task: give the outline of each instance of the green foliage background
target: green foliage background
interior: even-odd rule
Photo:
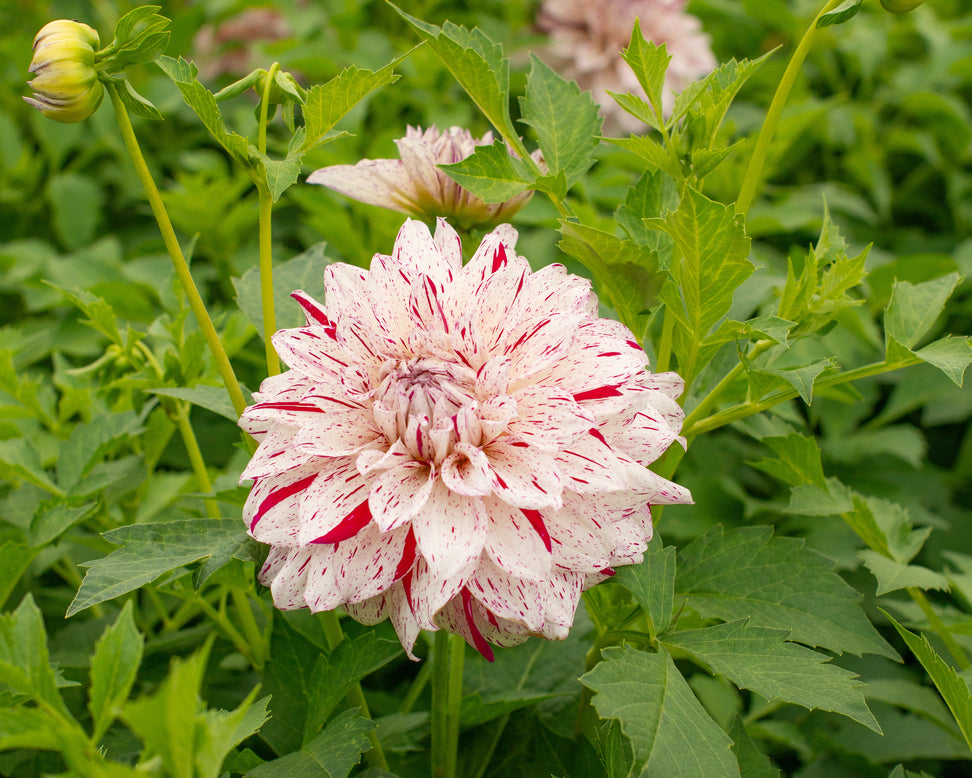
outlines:
[[[755,341],[776,343],[749,361],[723,396],[725,406],[791,391],[795,399],[695,438],[677,472],[696,505],[665,509],[645,562],[592,591],[568,640],[499,651],[495,665],[467,656],[461,749],[466,776],[776,775],[957,776],[968,773],[972,724],[967,670],[954,654],[972,651],[972,392],[958,385],[968,358],[949,344],[926,350],[923,364],[847,384],[827,385],[830,369],[910,356],[946,335],[972,331],[972,14],[961,0],[931,0],[909,16],[893,17],[867,1],[855,20],[823,30],[792,95],[769,160],[768,183],[742,228],[731,212],[758,127],[790,53],[818,7],[802,0],[694,0],[689,9],[702,19],[720,61],[753,59],[781,47],[752,72],[711,141],[732,154],[692,160],[715,166],[680,204],[658,176],[641,176],[654,151],[643,143],[599,144],[555,160],[565,179],[533,183],[555,193],[567,187],[581,226],[559,225],[556,209],[539,192],[516,220],[522,252],[536,268],[558,260],[594,278],[606,310],[635,321],[647,287],[674,308],[673,287],[652,286],[652,256],[678,245],[685,251],[699,222],[718,222],[729,243],[699,249],[698,265],[720,256],[720,275],[705,277],[686,261],[675,280],[716,307],[687,313],[673,336],[679,367],[696,377],[694,407]],[[22,102],[33,34],[50,18],[80,18],[107,33],[133,3],[5,1],[0,18],[0,607],[0,775],[134,775],[138,759],[156,775],[383,775],[358,765],[372,725],[344,697],[360,678],[395,775],[428,775],[429,698],[420,667],[405,660],[387,623],[373,630],[345,620],[346,642],[334,646],[314,615],[274,613],[252,582],[263,551],[241,533],[239,475],[248,457],[198,331],[172,278],[171,267],[106,103],[88,122],[53,125]],[[163,71],[150,65],[131,70],[130,80],[166,117],[162,123],[135,118],[136,130],[242,383],[253,390],[265,374],[260,322],[255,189],[203,127]],[[400,220],[317,187],[297,185],[283,192],[273,214],[279,327],[300,320],[289,289],[320,293],[323,262],[363,264],[392,245]],[[277,3],[293,34],[252,47],[250,69],[277,61],[308,84],[328,82],[350,65],[376,72],[417,44],[416,30],[384,2]],[[396,154],[393,142],[410,125],[464,125],[481,135],[491,125],[428,44],[395,66],[402,79],[367,95],[336,128],[349,133],[305,153],[302,170]],[[400,4],[417,19],[479,27],[511,57],[509,102],[498,97],[485,110],[496,125],[506,109],[531,150],[559,129],[540,98],[580,99],[528,55],[544,45],[533,25],[536,3],[429,1]],[[255,2],[162,3],[174,30],[167,54],[192,58],[213,91],[229,82],[196,37]],[[188,419],[202,445],[222,519],[209,519],[178,430]],[[255,99],[221,103],[230,130],[253,136]],[[288,132],[278,119],[269,138],[272,157],[286,158]],[[656,343],[661,320],[642,317],[639,338]],[[714,328],[726,315],[750,328]]]

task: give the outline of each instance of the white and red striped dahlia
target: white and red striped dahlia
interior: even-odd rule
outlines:
[[[408,220],[400,230],[391,256],[375,255],[369,271],[338,263],[326,267],[324,306],[298,291],[293,294],[306,313],[307,326],[277,332],[272,342],[290,371],[267,379],[239,423],[261,443],[242,476],[254,483],[243,513],[252,537],[272,547],[260,575],[278,608],[344,609],[358,621],[371,625],[389,617],[409,655],[420,629],[454,631],[490,659],[492,645],[514,645],[532,634],[559,640],[567,635],[582,591],[611,575],[613,566],[639,562],[651,533],[650,504],[690,502],[688,490],[645,469],[678,438],[683,414],[675,399],[683,387],[677,374],[646,372],[647,357],[623,324],[597,316],[597,302],[588,282],[553,264],[535,273],[515,251],[516,231],[504,224],[486,236],[472,259],[463,266],[458,234],[441,218],[433,236],[422,222]]]

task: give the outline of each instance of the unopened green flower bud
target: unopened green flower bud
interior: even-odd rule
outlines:
[[[57,20],[47,24],[38,33],[33,43],[34,54],[29,71],[35,77],[27,83],[36,93],[23,99],[46,116],[62,123],[77,122],[90,116],[99,106],[104,94],[104,88],[98,77],[94,64],[96,51],[99,47],[99,34],[87,24],[69,20]]]
[[[882,7],[889,12],[897,14],[906,14],[925,2],[925,0],[880,0]]]

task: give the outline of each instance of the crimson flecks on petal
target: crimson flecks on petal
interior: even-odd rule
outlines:
[[[459,634],[489,659],[495,646],[515,645],[532,635],[564,639],[583,590],[606,578],[619,565],[639,562],[651,533],[650,504],[691,502],[687,490],[644,469],[679,438],[682,412],[675,400],[682,388],[678,376],[645,372],[646,358],[623,325],[597,317],[597,304],[588,283],[555,266],[534,273],[515,251],[516,233],[506,224],[488,234],[470,262],[462,266],[458,234],[441,218],[433,236],[421,222],[406,221],[390,255],[376,255],[370,271],[338,265],[328,266],[323,305],[299,291],[294,295],[307,314],[307,326],[277,333],[273,340],[289,371],[266,380],[240,421],[261,443],[244,475],[255,483],[243,512],[253,537],[273,547],[259,578],[270,587],[277,607],[325,610],[341,606],[366,625],[390,619],[409,655],[420,629],[446,629]]]

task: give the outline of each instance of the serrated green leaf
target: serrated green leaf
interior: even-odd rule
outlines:
[[[716,673],[724,676],[740,687],[756,692],[769,700],[778,699],[810,709],[820,709],[842,714],[880,733],[880,726],[866,705],[856,674],[829,663],[830,657],[787,641],[788,631],[752,626],[744,619],[699,629],[679,631],[669,635],[662,641],[667,645],[684,651]]]
[[[110,88],[115,88],[120,99],[129,112],[141,117],[156,121],[162,121],[164,118],[160,111],[148,100],[138,93],[127,79],[113,80]]]
[[[886,336],[893,338],[906,348],[911,349],[930,328],[944,307],[959,281],[959,273],[952,273],[942,277],[915,285],[908,282],[895,280],[884,321]]]
[[[199,384],[194,387],[162,387],[145,389],[144,391],[158,395],[182,400],[206,409],[226,418],[235,423],[239,418],[224,387]],[[244,392],[244,396],[248,399],[248,392]]]
[[[964,375],[967,368],[972,361],[972,341],[966,337],[945,337],[930,344],[913,353],[926,362],[933,365],[942,371],[959,387],[963,386]]]
[[[719,525],[682,549],[678,556],[676,593],[687,596],[687,604],[706,618],[716,618],[727,621],[749,618],[754,626],[792,630],[791,639],[813,647],[821,647],[837,653],[873,653],[896,659],[897,655],[875,630],[859,605],[860,595],[833,571],[833,561],[807,548],[802,539],[774,536],[771,527],[742,527],[725,532]]]
[[[68,759],[75,759],[77,763],[86,762],[90,764],[90,758],[85,758],[91,747],[81,727],[75,723],[73,719],[66,719],[58,713],[47,709],[21,706],[14,708],[0,708],[0,752],[17,748],[59,751]]]
[[[141,662],[144,640],[134,623],[133,604],[130,599],[125,605],[114,624],[105,630],[96,645],[91,661],[89,699],[88,707],[92,717],[92,740],[97,743],[115,718],[119,715],[122,705],[126,702]]]
[[[623,731],[630,741],[639,775],[645,778],[660,776],[675,778],[707,778],[738,777],[739,771],[728,736],[709,716],[694,695],[667,652],[651,653],[624,647],[604,649],[604,660],[581,678],[582,683],[594,691],[592,702],[600,717],[619,720]]]
[[[659,121],[652,106],[645,100],[636,95],[628,93],[616,93],[606,89],[608,95],[626,112],[630,114],[643,123],[655,129],[660,129]]]
[[[757,468],[772,475],[790,486],[797,486],[805,484],[812,484],[825,489],[827,485],[823,470],[820,451],[815,438],[797,433],[792,433],[786,436],[768,436],[760,438],[760,442],[766,445],[777,455],[777,459],[765,459],[751,463]]]
[[[504,141],[497,138],[492,145],[481,145],[476,147],[474,153],[457,163],[438,166],[459,184],[487,203],[500,203],[521,193],[533,185],[536,179],[525,162],[511,155]]]
[[[782,369],[765,368],[751,372],[768,374],[782,379],[796,390],[803,401],[808,405],[812,405],[813,387],[816,380],[822,372],[834,365],[834,360],[830,358],[825,358],[804,366]]]
[[[197,717],[197,737],[194,760],[196,771],[193,775],[203,778],[216,778],[226,773],[221,769],[226,756],[243,740],[258,731],[268,718],[269,714],[267,710],[268,696],[254,704],[254,699],[260,688],[256,687],[234,711],[208,709]]]
[[[648,247],[664,257],[669,257],[674,240],[666,233],[646,227],[642,219],[660,217],[677,206],[678,200],[678,191],[675,181],[661,170],[647,170],[635,185],[630,187],[624,201],[615,214],[616,221],[634,242]]]
[[[358,102],[375,89],[398,80],[399,75],[394,73],[394,69],[411,51],[376,71],[365,70],[351,65],[326,83],[313,86],[308,92],[302,107],[305,122],[303,140],[296,154],[288,155],[298,165],[303,154],[325,141],[335,124],[349,112]]]
[[[877,580],[877,595],[881,595],[904,588],[913,587],[925,590],[934,589],[946,591],[950,588],[946,577],[926,567],[898,562],[874,551],[868,549],[860,551],[858,555]]]
[[[640,29],[640,20],[636,19],[628,47],[621,51],[621,56],[631,68],[654,110],[655,120],[649,123],[657,129],[664,125],[662,96],[666,72],[671,58],[664,43],[657,45],[652,41],[646,40]]]
[[[263,173],[263,178],[271,195],[273,202],[276,202],[285,191],[298,180],[301,170],[300,162],[290,158],[279,160],[275,160],[255,149],[250,149],[251,157]]]
[[[661,538],[656,534],[646,549],[643,563],[636,565],[628,565],[620,568],[612,579],[612,583],[616,583],[627,589],[644,610],[650,621],[653,636],[659,636],[665,633],[671,621],[674,602],[675,560],[676,548],[672,546],[663,548]]]
[[[853,510],[852,492],[836,478],[827,478],[825,486],[814,484],[805,484],[793,487],[791,491],[791,500],[784,512],[806,515],[817,516],[838,515]]]
[[[559,248],[582,263],[591,273],[602,296],[606,293],[620,320],[633,331],[642,343],[649,322],[644,313],[655,304],[659,290],[664,283],[665,273],[660,269],[658,254],[645,247],[580,223],[560,220],[562,239],[558,244]]]
[[[552,174],[564,172],[568,190],[593,164],[602,122],[598,108],[588,92],[581,92],[576,82],[566,80],[541,61],[535,54],[531,54],[531,69],[528,75],[524,98],[520,98],[521,121],[534,128],[547,167]]]
[[[925,669],[952,713],[968,745],[972,750],[972,694],[966,681],[959,676],[955,669],[946,664],[936,652],[924,635],[920,636],[908,631],[886,612],[882,611],[889,620],[909,648]]]
[[[662,298],[676,318],[675,352],[679,360],[679,371],[687,381],[696,373],[699,344],[714,324],[729,311],[735,289],[752,274],[754,267],[748,259],[750,240],[746,235],[743,220],[732,208],[716,203],[693,189],[687,188],[676,211],[668,213],[663,219],[645,219],[646,226],[664,231],[673,238],[678,249],[678,258],[671,268],[674,284],[668,285],[662,290]]]
[[[733,739],[733,749],[739,764],[741,778],[781,778],[781,773],[773,764],[767,756],[760,751],[750,736],[738,714],[734,718],[728,734]]]
[[[326,244],[322,242],[312,246],[300,254],[274,267],[274,300],[276,329],[294,328],[306,324],[306,319],[301,308],[291,297],[292,291],[301,290],[317,299],[323,299],[324,286],[323,279],[325,267],[333,261],[325,255]],[[262,339],[264,331],[259,267],[252,267],[240,279],[232,279],[238,305],[253,324]],[[234,412],[232,419],[237,420]]]
[[[56,473],[57,482],[62,489],[70,490],[102,460],[109,449],[117,440],[139,434],[144,430],[141,425],[141,419],[132,411],[108,413],[95,417],[89,422],[80,423],[73,429],[70,437],[59,446]]]
[[[465,695],[462,700],[460,711],[460,726],[462,730],[472,729],[521,709],[558,697],[556,693],[529,693],[518,690],[485,697],[477,693]]]
[[[378,639],[372,631],[353,641],[345,639],[333,650],[324,663],[320,663],[315,667],[308,689],[308,708],[304,728],[303,743],[310,741],[354,684],[366,676],[379,669],[402,653],[401,645],[396,641]]]
[[[73,720],[58,691],[54,672],[49,663],[47,637],[41,612],[34,602],[32,595],[28,593],[14,612],[0,614],[0,677],[3,683],[12,690],[42,703],[68,721]]]
[[[24,438],[15,438],[8,440],[0,440],[0,477],[10,481],[26,481],[54,495],[64,497],[64,492],[49,477],[41,462],[37,449]]]
[[[438,56],[481,111],[499,132],[502,138],[509,141],[517,137],[509,112],[509,62],[503,55],[502,46],[492,40],[478,27],[471,30],[448,21],[441,27],[427,23],[409,15],[390,2],[394,9],[405,19]]]
[[[178,60],[162,55],[154,61],[176,85],[186,103],[197,115],[217,142],[239,163],[245,168],[252,166],[249,157],[249,143],[244,137],[227,129],[220,110],[212,93],[203,86],[196,78],[198,70],[195,65],[185,60],[181,56]]]
[[[259,766],[248,773],[248,778],[332,778],[346,778],[353,767],[359,763],[362,753],[370,748],[367,733],[375,726],[372,722],[360,716],[356,709],[349,709],[333,719],[319,735],[299,750]]]
[[[122,338],[114,310],[104,299],[84,290],[63,288],[47,282],[51,286],[57,289],[79,308],[88,317],[84,322],[105,336],[121,349],[125,345]]]
[[[819,28],[845,23],[857,15],[864,0],[846,0],[832,10],[818,18],[816,26]]]
[[[18,540],[8,540],[0,544],[0,609],[10,595],[20,578],[27,570],[39,550],[28,548],[27,544]]]
[[[609,143],[625,149],[648,161],[649,167],[663,171],[676,180],[684,179],[684,175],[677,157],[673,157],[662,145],[647,135],[639,135],[626,138],[605,138]]]
[[[70,616],[93,605],[113,598],[149,583],[168,571],[208,558],[221,559],[225,562],[245,549],[248,538],[242,521],[238,518],[228,519],[189,519],[121,527],[104,533],[104,538],[120,547],[101,559],[91,561],[81,586],[66,615]]]
[[[716,134],[729,106],[742,86],[762,65],[774,51],[770,51],[753,60],[730,58],[700,80],[691,83],[676,96],[668,123],[671,127],[688,114],[689,119],[681,130],[689,135],[689,143],[701,141],[709,147],[714,146]],[[711,149],[718,154],[718,149]]]
[[[44,507],[32,518],[28,533],[28,537],[30,544],[35,550],[48,544],[68,529],[89,516],[98,508],[98,502],[92,502],[82,503],[78,505],[62,502],[58,502],[52,505]],[[2,603],[3,588],[0,584],[0,603]],[[32,558],[32,553],[28,558]]]

